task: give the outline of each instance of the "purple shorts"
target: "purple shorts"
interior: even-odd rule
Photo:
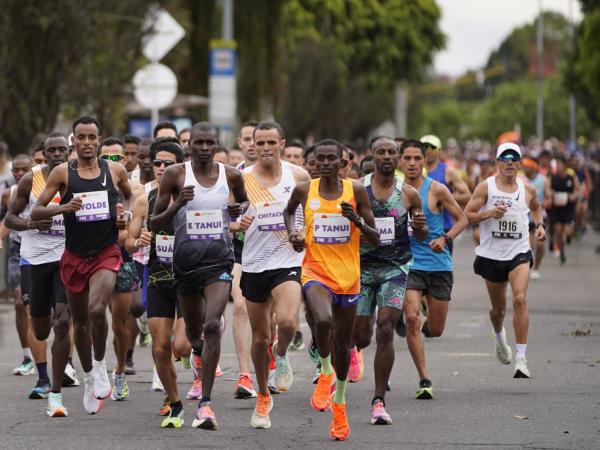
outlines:
[[[332,306],[337,306],[345,308],[350,307],[356,307],[358,303],[359,294],[337,294],[333,292],[329,287],[322,283],[318,281],[314,280],[310,280],[303,285],[303,289],[305,294],[309,287],[318,286],[328,291],[331,297],[332,301]]]

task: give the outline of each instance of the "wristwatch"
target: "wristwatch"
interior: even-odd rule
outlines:
[[[446,241],[446,245],[451,245],[453,241],[453,239],[446,233],[445,232],[442,236]]]

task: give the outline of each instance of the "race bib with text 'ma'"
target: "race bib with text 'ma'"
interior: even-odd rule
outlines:
[[[256,207],[257,213],[256,217],[257,225],[259,231],[277,231],[286,229],[283,217],[283,211],[286,206],[286,202],[265,202],[263,203],[257,203]]]
[[[382,217],[380,218],[375,218],[375,223],[380,235],[380,242],[379,246],[383,246],[392,245],[395,240],[395,222],[393,217]]]
[[[328,214],[316,213],[314,217],[313,238],[315,243],[330,244],[341,244],[349,242],[350,238],[350,221],[340,214]]]
[[[186,212],[186,229],[188,240],[218,240],[223,239],[223,214],[221,210],[211,210],[189,211]]]
[[[73,193],[74,197],[82,199],[82,208],[76,212],[76,220],[79,222],[91,222],[108,220],[110,217],[110,213],[108,199],[108,191],[91,191],[93,192]]]
[[[173,263],[174,240],[175,236],[165,235],[157,235],[155,241],[155,245],[156,253],[158,260],[162,263]]]
[[[52,217],[52,227],[48,230],[39,230],[40,234],[44,234],[54,236],[65,236],[64,216],[62,215],[57,215]],[[56,195],[48,205],[50,207],[55,207],[59,206],[60,202],[60,196]]]

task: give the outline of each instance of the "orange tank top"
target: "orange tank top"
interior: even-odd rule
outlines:
[[[356,204],[351,179],[342,180],[343,190],[342,195],[333,201],[322,198],[319,194],[320,179],[315,179],[311,182],[306,204],[304,206],[306,234],[306,251],[302,266],[302,284],[312,281],[316,281],[326,285],[334,294],[360,294],[360,230],[352,223],[341,215],[341,201],[345,201],[356,208]]]

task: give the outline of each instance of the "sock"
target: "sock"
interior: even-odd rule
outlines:
[[[23,357],[25,358],[29,358],[29,359],[33,360],[33,355],[32,357],[31,349],[28,347],[24,348],[22,348]]]
[[[200,402],[199,401],[199,406],[202,406],[207,403],[210,404],[211,402],[211,401],[210,397],[206,397],[202,396]]]
[[[526,356],[526,352],[527,344],[516,344],[516,357],[521,357],[525,358]]]
[[[502,328],[501,332],[497,332],[495,333],[497,341],[506,342],[506,333],[505,328]]]
[[[203,340],[199,348],[192,347],[192,353],[198,356],[201,356],[203,348],[204,343]]]
[[[68,359],[68,363],[73,367],[74,367],[73,364],[72,357],[69,357]]]
[[[172,402],[170,403],[171,409],[171,415],[173,416],[177,416],[182,410],[182,402],[180,401],[176,401],[178,402]]]
[[[128,349],[126,355],[127,360],[132,359],[134,351],[133,349]]]
[[[331,362],[331,355],[326,356],[328,357],[320,357],[321,367],[321,371],[324,375],[328,375],[332,373],[333,373],[333,368]]]
[[[47,368],[47,362],[44,362],[40,363],[36,363],[38,374],[39,379],[42,380],[48,379]]]
[[[383,397],[381,396],[374,396],[372,400],[372,405],[378,400],[380,400],[384,405],[385,407],[385,401]]]
[[[347,381],[346,380],[342,380],[336,379],[335,394],[334,392],[333,398],[333,402],[337,404],[344,404],[345,402],[345,390]]]

